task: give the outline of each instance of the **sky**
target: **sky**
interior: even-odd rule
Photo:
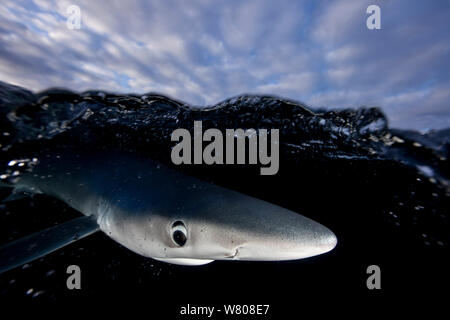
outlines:
[[[63,87],[78,91],[95,89],[126,93],[158,92],[197,106],[212,105],[230,97],[246,93],[275,95],[299,101],[311,107],[340,108],[367,106],[379,106],[387,114],[391,127],[424,130],[450,128],[450,0],[423,1],[419,0],[340,0],[332,1],[310,0],[301,1],[267,0],[168,0],[160,1],[138,0],[0,0],[0,80],[38,91],[52,87]],[[381,29],[367,29],[368,5],[379,5],[381,13]],[[72,5],[80,8],[80,28],[68,28],[74,24]]]

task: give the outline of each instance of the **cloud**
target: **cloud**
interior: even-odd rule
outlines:
[[[23,86],[37,91],[55,86],[76,90],[99,89],[122,92],[160,92],[196,105],[213,104],[228,97],[244,93],[274,94],[302,101],[313,107],[357,107],[363,105],[375,105],[383,107],[394,127],[422,129],[448,127],[450,116],[449,93],[450,89],[449,30],[450,6],[447,1],[365,1],[339,0],[331,2],[323,0],[288,1],[252,0],[185,1],[179,0],[157,1],[133,0],[129,1],[49,0],[4,0],[0,6],[0,80]],[[382,30],[368,30],[365,25],[367,16],[366,9],[369,4],[380,4],[382,15]],[[81,8],[81,30],[71,30],[66,27],[67,7],[75,4]]]
[[[298,73],[289,74],[284,77],[276,82],[262,85],[257,88],[257,91],[264,93],[265,92],[277,92],[281,93],[285,92],[287,94],[293,91],[300,92],[311,92],[312,88],[314,88],[316,81],[315,74],[307,72],[296,74]]]

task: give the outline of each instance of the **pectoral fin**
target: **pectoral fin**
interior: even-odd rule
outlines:
[[[99,230],[97,222],[92,217],[84,216],[44,230],[33,234],[0,247],[0,273],[10,270],[16,267],[44,256],[52,252],[89,235]]]

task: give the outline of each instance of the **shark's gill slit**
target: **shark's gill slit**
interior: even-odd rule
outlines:
[[[175,244],[180,247],[184,246],[187,241],[187,230],[183,222],[178,220],[173,223],[172,226],[171,230],[172,234],[172,239]]]

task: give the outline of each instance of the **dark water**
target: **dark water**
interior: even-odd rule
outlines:
[[[208,128],[263,128],[280,130],[280,170],[276,176],[259,176],[259,166],[249,165],[181,166],[176,169],[215,183],[274,203],[300,213],[329,227],[338,237],[338,246],[328,254],[299,261],[254,263],[246,262],[216,262],[202,267],[184,267],[165,264],[139,256],[124,248],[101,233],[96,234],[31,263],[0,275],[0,299],[24,303],[36,301],[81,302],[112,299],[122,301],[144,300],[146,309],[166,312],[168,318],[174,318],[182,305],[191,304],[217,306],[226,303],[271,304],[271,317],[306,309],[315,309],[317,313],[326,312],[324,305],[351,306],[356,303],[382,309],[386,303],[397,305],[399,297],[417,300],[446,298],[440,292],[448,286],[449,206],[449,130],[423,133],[392,129],[382,111],[376,108],[363,108],[352,110],[313,110],[293,101],[267,96],[240,96],[206,108],[199,108],[159,95],[121,95],[95,91],[79,93],[54,88],[37,94],[0,82],[0,142],[1,146],[0,167],[3,182],[10,183],[22,173],[33,168],[41,158],[63,151],[119,149],[150,157],[170,166],[171,134],[175,128],[185,128],[192,131],[194,120],[202,120],[204,131]],[[0,244],[5,243],[81,215],[62,203],[43,194],[0,204]],[[70,292],[66,287],[66,267],[72,264],[80,265],[82,272],[82,290]],[[366,268],[373,263],[381,267],[382,290],[371,291],[366,288]],[[4,187],[0,191],[3,198],[9,196],[10,190]]]

